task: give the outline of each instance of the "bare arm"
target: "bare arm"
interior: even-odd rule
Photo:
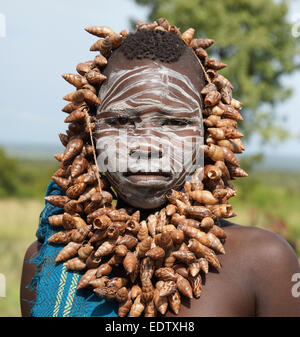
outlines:
[[[29,247],[26,252],[24,259],[21,279],[20,294],[20,301],[22,317],[30,317],[31,306],[28,301],[35,301],[35,291],[32,291],[26,287],[31,281],[35,274],[36,269],[36,265],[30,264],[29,262],[30,258],[36,256],[39,250],[40,246],[39,241],[34,241]]]
[[[293,274],[300,273],[300,269],[297,257],[290,245],[282,238],[278,235],[265,230],[260,230],[250,239],[253,243],[253,254],[250,258],[255,278],[254,284],[256,296],[256,316],[266,317],[269,316],[287,316],[300,317],[300,297],[293,296],[292,289],[296,282],[292,280]]]

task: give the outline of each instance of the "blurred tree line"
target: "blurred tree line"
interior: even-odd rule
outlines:
[[[52,160],[47,161],[37,160],[24,160],[13,158],[7,155],[4,150],[0,148],[0,198],[12,197],[31,198],[40,198],[45,194],[46,188],[50,181],[53,173],[57,168],[57,164]]]
[[[272,139],[282,140],[288,137],[289,133],[280,124],[283,119],[276,115],[275,107],[277,103],[282,102],[292,94],[292,88],[283,87],[281,79],[283,75],[290,74],[299,68],[300,64],[296,57],[299,52],[299,46],[296,39],[291,36],[291,26],[287,17],[289,5],[288,0],[230,0],[222,1],[200,0],[135,0],[137,4],[149,7],[148,19],[152,21],[161,17],[166,18],[172,25],[176,25],[183,32],[191,26],[196,30],[195,38],[210,38],[215,40],[215,44],[209,48],[209,57],[215,57],[227,64],[228,68],[223,69],[220,73],[229,79],[234,87],[234,97],[243,102],[244,106],[242,113],[244,120],[240,126],[246,138],[256,133],[261,136],[262,141],[266,142]]]

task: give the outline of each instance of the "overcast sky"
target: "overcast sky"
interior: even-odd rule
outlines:
[[[108,25],[118,32],[125,28],[129,30],[129,18],[146,19],[148,9],[137,6],[133,0],[112,0],[108,1],[94,0],[74,0],[70,1],[62,0],[43,1],[31,0],[22,1],[10,0],[2,0],[0,6],[0,21],[4,15],[6,23],[5,37],[1,37],[3,33],[0,26],[0,113],[1,118],[0,131],[0,144],[9,143],[54,144],[59,142],[57,134],[65,130],[67,125],[63,123],[65,116],[60,109],[67,103],[61,99],[67,93],[73,90],[71,86],[61,78],[61,74],[70,72],[76,73],[76,64],[82,61],[92,60],[96,55],[89,51],[90,45],[95,42],[95,37],[85,32],[83,28],[92,25]],[[284,83],[295,88],[293,96],[281,106],[277,110],[288,116],[286,124],[294,133],[300,133],[300,71],[286,78]],[[269,147],[264,150],[269,153],[275,150],[277,154],[300,154],[299,141],[292,140],[273,147]],[[293,0],[290,17],[293,22],[300,21],[300,1]],[[253,141],[249,149],[249,153],[259,149],[258,143]]]

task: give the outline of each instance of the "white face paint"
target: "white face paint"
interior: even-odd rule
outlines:
[[[129,70],[123,69],[112,72],[105,83],[101,86],[99,97],[102,102],[97,112],[97,128],[96,135],[98,156],[97,160],[100,170],[107,173],[108,178],[119,195],[130,204],[136,207],[147,208],[159,207],[165,200],[165,194],[172,188],[180,188],[186,179],[186,175],[192,174],[199,165],[203,166],[203,158],[201,147],[203,143],[202,126],[201,99],[200,94],[188,77],[162,64],[152,61],[150,65],[137,66]]]

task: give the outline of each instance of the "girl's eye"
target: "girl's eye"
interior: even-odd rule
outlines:
[[[171,119],[172,118],[165,120],[164,125],[177,126],[185,126],[189,124],[189,121],[186,119],[173,118]]]
[[[130,119],[127,117],[123,117],[119,116],[121,117],[116,117],[108,119],[107,123],[113,126],[118,127],[125,126],[134,125],[134,122]]]

